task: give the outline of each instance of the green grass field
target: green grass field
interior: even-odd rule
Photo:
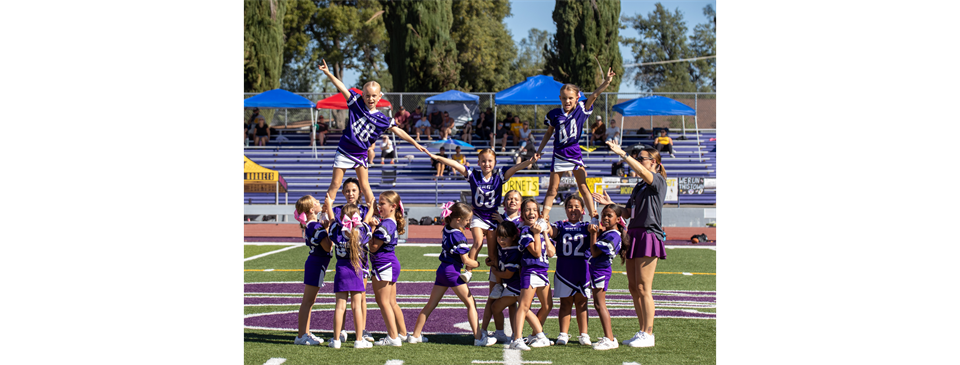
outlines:
[[[292,344],[297,331],[244,329],[244,363],[260,365],[273,358],[286,358],[285,364],[384,364],[390,360],[401,360],[405,364],[470,364],[474,361],[504,361],[501,343],[485,348],[472,346],[472,335],[428,335],[430,342],[422,344],[405,344],[401,347],[378,347],[360,350],[352,349],[353,327],[347,326],[349,337],[341,349],[329,349],[325,343],[319,346],[300,346]],[[624,362],[635,362],[643,364],[711,364],[716,362],[716,319],[657,318],[655,324],[656,346],[652,348],[631,348],[625,345],[610,351],[596,351],[576,343],[577,324],[573,316],[570,331],[574,341],[567,346],[551,346],[521,353],[523,361],[550,361],[554,364],[620,364]],[[679,290],[716,291],[716,252],[710,249],[676,248],[667,250],[668,259],[659,261],[653,286],[655,291]],[[273,282],[303,283],[302,268],[308,249],[301,247],[245,261],[244,283]],[[428,247],[398,246],[396,251],[403,268],[398,287],[405,281],[434,281],[437,257],[423,255],[439,253],[439,246]],[[612,318],[613,332],[620,342],[629,338],[639,329],[637,318]],[[297,311],[298,304],[282,305],[244,306],[244,315]],[[624,291],[628,285],[626,276],[616,272],[624,270],[618,258],[614,266],[615,275],[610,282],[611,291]],[[289,247],[282,245],[245,245],[244,258]],[[371,312],[366,323],[382,322],[373,295],[368,295],[368,306]],[[590,317],[589,333],[595,342],[603,334],[598,318]],[[557,318],[549,318],[543,328],[552,340],[560,330]],[[657,310],[677,310],[716,313],[715,305],[708,308],[674,308],[658,304]],[[609,309],[634,309],[629,301],[608,301]],[[332,329],[313,328],[314,334],[327,340],[332,336]],[[472,284],[485,282],[484,265],[476,270]],[[400,303],[403,310],[418,313],[423,304]],[[315,304],[313,310],[331,309],[333,304]],[[487,297],[476,295],[477,305],[482,308]],[[300,299],[301,295],[277,294],[272,296]],[[458,303],[441,303],[440,307],[463,307]],[[333,275],[330,271],[325,281],[332,285]],[[415,324],[407,321],[408,331],[412,331]],[[314,316],[331,314],[331,312],[314,312]],[[554,309],[559,308],[559,299],[554,299]],[[539,302],[534,300],[533,309],[539,308]],[[374,337],[379,338],[385,334],[374,332]],[[290,323],[288,327],[295,328],[297,323]],[[446,298],[456,298],[451,292]],[[434,312],[431,321],[440,312]],[[333,295],[321,293],[321,297]],[[555,264],[552,260],[551,271]]]

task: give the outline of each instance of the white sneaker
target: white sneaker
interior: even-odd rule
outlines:
[[[489,337],[486,331],[481,331],[481,338],[479,339],[475,339],[474,344],[476,346],[485,347],[490,346],[496,343],[497,341],[494,337]]]
[[[331,348],[337,349],[341,348],[341,341],[337,340],[331,340],[328,345]]]
[[[520,338],[509,343],[508,348],[511,349],[529,351],[530,347],[525,344],[524,343]]]
[[[579,341],[581,345],[585,345],[590,346],[591,344],[590,336],[587,334],[581,334],[578,338]]]
[[[467,283],[469,283],[471,278],[472,278],[472,271],[466,271],[460,274],[460,279]]]
[[[367,341],[372,342],[374,341],[374,339],[372,335],[366,330],[365,330],[363,331],[362,332],[362,338]]]
[[[408,336],[406,335],[398,334],[398,338],[403,342],[407,342]]]
[[[497,299],[501,298],[504,290],[504,288],[502,284],[495,284],[493,288],[491,290],[490,294],[488,298],[491,299]]]
[[[359,349],[367,348],[371,348],[373,347],[373,343],[372,342],[361,339],[362,340],[355,341],[354,348]]]
[[[398,336],[398,338],[394,339],[389,338],[391,337],[385,337],[380,339],[373,343],[374,346],[391,346],[398,347],[402,346],[402,339]]]
[[[347,340],[347,335],[345,331],[341,331],[339,339],[340,342],[346,342]]]
[[[294,343],[297,345],[318,345],[324,342],[322,339],[318,338],[311,333],[307,332],[304,336],[300,336],[296,337]]]
[[[407,338],[407,343],[415,344],[416,343],[423,343],[427,342],[427,338],[425,336],[421,335],[419,338],[414,336],[411,333]]]
[[[503,344],[508,345],[512,342],[511,338],[505,334],[503,330],[498,330],[494,332],[493,336],[498,342]]]
[[[653,335],[641,331],[636,333],[634,337],[629,340],[629,343],[623,342],[627,344],[631,347],[653,347],[655,342]]]
[[[611,340],[605,337],[601,337],[601,339],[593,347],[594,350],[605,350],[614,349],[620,347],[616,339]]]
[[[565,345],[567,344],[569,340],[569,335],[566,333],[562,333],[562,332],[557,336],[556,343],[558,345]]]
[[[545,347],[550,346],[550,341],[548,338],[544,337],[536,337],[533,341],[529,342],[529,346],[533,348]]]

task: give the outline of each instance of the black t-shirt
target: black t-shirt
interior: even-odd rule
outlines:
[[[441,163],[437,160],[432,160],[432,167],[436,167],[438,163]],[[438,156],[446,158],[447,156],[446,152],[441,154],[437,154]]]
[[[256,126],[256,130],[255,135],[258,136],[267,136],[268,134],[267,130],[269,127],[268,125],[264,124],[262,128],[258,123]]]
[[[439,112],[435,112],[430,115],[430,122],[432,126],[436,129],[436,128],[440,127],[443,121],[442,114]]]

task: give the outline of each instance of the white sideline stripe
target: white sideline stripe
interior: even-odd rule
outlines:
[[[257,255],[244,259],[244,262],[259,258],[273,254],[293,249],[301,246],[299,245],[301,244],[296,244],[285,248],[273,251],[272,251]]]
[[[284,358],[271,358],[266,362],[265,361],[264,365],[279,365],[285,362],[287,360]]]
[[[716,251],[716,247],[714,246],[663,246],[667,249],[674,249],[678,248],[682,249],[686,248],[695,249],[708,249]]]
[[[634,362],[623,362],[622,365],[641,365],[640,363]]]
[[[270,272],[275,270],[273,269],[265,269],[262,271],[266,272]]]
[[[686,276],[692,276],[692,274],[688,272],[683,272],[682,274]]]
[[[389,360],[384,364],[387,365],[403,365],[404,363],[404,361],[395,359],[391,360]]]
[[[439,257],[440,255],[440,253],[425,253],[427,254],[423,254],[423,256],[428,257]],[[485,254],[478,254],[478,257],[486,257],[489,255]]]

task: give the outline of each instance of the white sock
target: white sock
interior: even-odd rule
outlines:
[[[567,333],[561,332],[560,332],[558,336],[559,337],[561,335],[567,335]]]
[[[581,333],[580,336],[584,336],[588,337],[590,336],[586,333]]]
[[[546,338],[545,334],[542,332],[541,332],[536,335],[537,338]]]

